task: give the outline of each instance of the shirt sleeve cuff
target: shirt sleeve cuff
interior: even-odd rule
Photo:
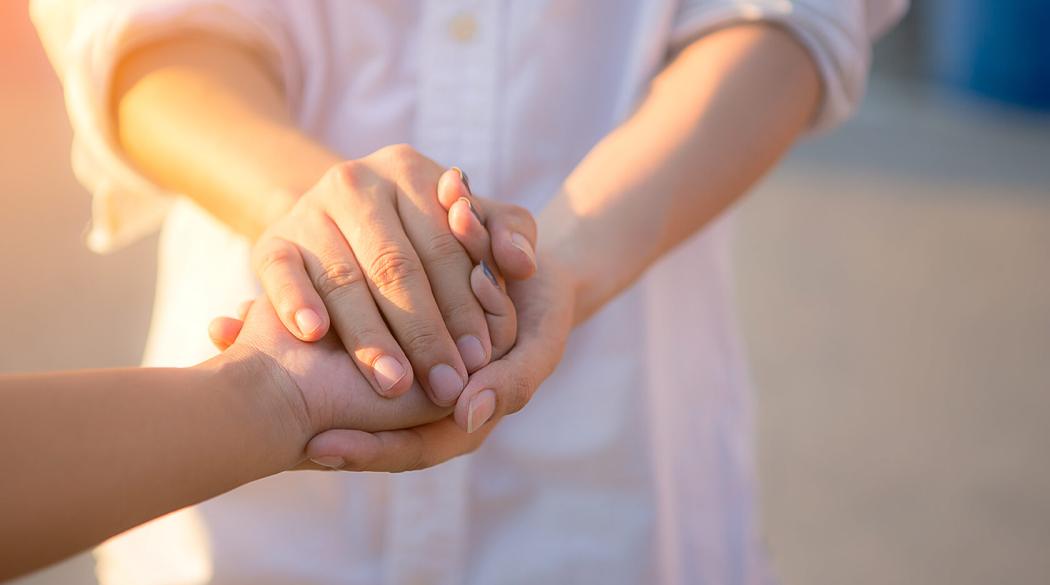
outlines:
[[[32,15],[56,70],[64,85],[66,104],[73,131],[72,162],[75,176],[92,193],[92,222],[87,234],[87,246],[96,252],[105,253],[118,249],[158,229],[171,205],[173,196],[137,171],[121,152],[114,131],[110,90],[114,68],[123,56],[138,47],[191,31],[219,35],[256,48],[279,69],[289,95],[296,91],[294,53],[282,29],[280,17],[270,10],[266,2],[206,0],[182,0],[174,2],[93,2],[70,17],[63,2],[35,0]]]
[[[703,34],[736,22],[773,22],[790,31],[811,54],[820,74],[823,86],[823,101],[811,124],[810,132],[820,132],[832,128],[849,116],[859,104],[864,94],[870,59],[870,40],[865,28],[863,2],[842,2],[838,0],[817,7],[818,2],[779,0],[724,0],[716,2],[700,2],[684,6],[679,13],[672,30],[672,47],[679,48]]]

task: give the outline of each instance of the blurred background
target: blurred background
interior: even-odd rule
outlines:
[[[1050,583],[1050,255],[1050,4],[1043,0],[918,0],[906,22],[879,45],[868,99],[855,119],[828,135],[809,138],[738,208],[737,289],[759,404],[759,461],[768,548],[785,585]],[[0,302],[9,309],[0,338],[0,372],[137,365],[148,324],[154,276],[154,239],[107,256],[92,255],[82,244],[90,201],[69,170],[70,133],[59,88],[28,21],[25,2],[0,2],[0,129],[0,275]],[[81,557],[17,583],[21,585],[93,584],[91,559]]]

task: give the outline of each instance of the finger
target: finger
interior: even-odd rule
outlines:
[[[314,437],[306,447],[307,457],[317,466],[350,471],[399,472],[422,469],[442,463],[457,456],[473,452],[484,440],[493,425],[484,432],[472,434],[464,433],[449,417],[435,422],[408,429],[370,433],[361,431],[336,429],[323,432]]]
[[[308,275],[298,246],[280,237],[270,236],[261,240],[253,250],[253,265],[265,292],[285,327],[294,335],[304,341],[315,341],[321,339],[327,332],[329,325],[328,314]]]
[[[513,348],[502,358],[496,360],[472,375],[454,409],[454,418],[460,427],[469,432],[483,427],[488,413],[490,418],[498,418],[518,411],[527,404],[542,381],[550,375],[560,360],[563,346],[551,343],[551,338],[567,334],[571,324],[571,305],[544,298],[544,287],[534,287],[535,279],[512,284],[511,299],[528,298],[529,302],[516,307],[519,332]],[[495,405],[489,408],[488,400],[495,398]]]
[[[240,332],[243,325],[243,320],[227,317],[219,317],[212,320],[207,331],[214,346],[220,351],[224,351],[235,342]]]
[[[337,187],[345,196],[332,200],[330,214],[352,247],[366,276],[378,306],[417,374],[417,378],[429,397],[438,405],[454,405],[466,382],[467,372],[460,348],[472,350],[472,357],[476,362],[480,353],[486,361],[489,351],[487,330],[480,338],[476,327],[468,340],[445,325],[462,319],[445,318],[448,304],[444,287],[432,283],[428,276],[447,278],[451,275],[424,268],[420,253],[433,254],[432,249],[456,246],[469,266],[469,261],[454,237],[447,233],[444,239],[421,237],[410,239],[405,229],[416,220],[413,215],[401,215],[398,206],[414,207],[411,201],[406,201],[390,183],[372,184],[366,167],[344,166],[335,177]],[[469,268],[462,272],[460,287],[467,288],[468,300],[477,307],[467,285]],[[442,216],[436,213],[429,221],[444,224]],[[486,326],[479,306],[477,311],[481,329]],[[436,206],[433,191],[430,195],[430,204]],[[403,174],[412,174],[413,169],[406,167]]]
[[[239,304],[236,311],[237,318],[223,317],[214,318],[209,325],[209,336],[213,344],[219,351],[224,351],[235,342],[243,326],[243,322],[254,301],[255,300],[246,300]]]
[[[438,199],[444,209],[448,212],[450,228],[468,253],[475,264],[485,260],[492,265],[493,261],[488,231],[485,227],[485,220],[477,201],[470,192],[465,173],[456,166],[442,173],[438,183]]]
[[[438,183],[438,198],[439,202],[446,211],[449,211],[452,205],[461,198],[473,199],[467,174],[463,170],[458,167],[452,167],[441,174]],[[482,225],[485,222],[484,215],[479,207],[474,208]]]
[[[535,253],[536,239],[536,223],[530,212],[518,206],[491,200],[483,200],[472,193],[465,173],[456,166],[444,173],[439,180],[438,193],[439,202],[450,214],[450,224],[457,235],[465,234],[458,228],[467,229],[468,218],[457,219],[452,216],[455,207],[462,205],[459,201],[464,198],[491,241],[490,252],[495,263],[493,267],[507,277],[516,280],[523,280],[532,276],[537,266]],[[479,262],[483,258],[471,241],[460,240],[469,251],[474,261]]]
[[[492,342],[493,359],[498,359],[504,356],[515,343],[517,332],[517,317],[513,303],[485,261],[481,262],[473,271],[471,275],[471,288],[485,311]]]
[[[360,277],[360,270],[341,235],[323,221],[304,232],[300,242],[313,236],[313,248],[327,250],[323,259],[317,258],[308,263],[298,247],[284,239],[275,237],[266,240],[259,245],[257,269],[266,292],[286,327],[295,334],[294,322],[301,340],[314,341],[320,338],[318,331],[327,332],[329,315],[337,318],[336,329],[347,350],[353,357],[360,371],[380,396],[396,397],[407,391],[411,384],[407,359],[389,332],[373,302],[370,292]],[[317,239],[319,230],[325,235]]]
[[[364,271],[365,280],[379,309],[415,371],[420,384],[435,403],[444,406],[453,404],[464,386],[467,372],[459,351],[446,326],[426,272],[412,242],[406,234],[397,207],[397,193],[376,192],[377,187],[356,178],[354,167],[346,167],[337,178],[337,186],[345,196],[333,199],[328,211],[345,237]]]
[[[489,362],[491,354],[491,340],[483,310],[470,287],[470,275],[474,265],[469,255],[451,232],[445,210],[439,205],[434,195],[434,183],[427,184],[420,175],[404,177],[400,185],[399,210],[406,233],[415,246],[431,284],[434,298],[441,312],[448,330],[456,342],[468,372],[473,372]]]
[[[237,312],[237,316],[241,321],[245,320],[254,302],[254,298],[243,302],[238,305]]]
[[[492,254],[491,241],[489,233],[480,220],[470,200],[466,198],[459,198],[451,207],[448,212],[448,224],[450,229],[475,264],[485,261],[491,264],[495,261]]]
[[[535,221],[530,213],[523,208],[514,205],[489,202],[487,208],[486,224],[492,241],[492,253],[498,268],[506,278],[513,280],[523,280],[532,276],[538,268],[535,251],[537,230]]]
[[[481,217],[468,197],[461,196],[453,202],[449,209],[449,226],[453,233],[477,264],[471,274],[471,287],[486,313],[486,318],[492,346],[492,359],[497,359],[506,353],[513,345],[517,334],[515,314],[513,304],[505,292],[503,279],[494,263],[488,230],[482,225]],[[450,199],[440,192],[466,192],[456,168],[444,174],[439,184],[439,200]]]
[[[468,433],[472,433],[485,426],[486,422],[495,417],[517,412],[530,400],[538,385],[539,377],[528,369],[530,364],[516,356],[519,348],[515,348],[502,359],[496,360],[472,376],[454,409],[453,417],[459,428]]]
[[[339,337],[361,372],[379,395],[390,398],[402,395],[409,390],[413,379],[410,362],[391,333],[378,308],[363,273],[352,251],[341,233],[331,221],[326,219],[305,227],[299,237],[304,243],[304,260],[313,285],[323,299]]]
[[[502,277],[492,254],[490,234],[485,226],[485,216],[479,206],[479,200],[472,195],[464,173],[456,166],[442,174],[438,184],[438,199],[449,214],[449,227],[475,264],[486,262],[502,284]]]

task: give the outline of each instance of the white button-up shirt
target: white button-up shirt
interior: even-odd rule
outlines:
[[[728,290],[727,225],[723,219],[681,246],[571,336],[562,364],[522,413],[504,419],[478,452],[426,471],[398,475],[297,472],[267,478],[124,534],[98,549],[99,577],[109,585],[276,583],[360,584],[627,583],[767,583],[754,500],[750,398]],[[33,18],[64,85],[74,132],[74,168],[95,199],[88,245],[103,252],[162,227],[156,307],[144,363],[187,366],[213,354],[205,333],[209,320],[259,292],[248,265],[249,245],[185,198],[161,190],[128,165],[115,145],[108,105],[110,72],[120,56],[136,46],[188,30],[204,30],[258,46],[280,72],[301,128],[351,159],[392,143],[408,142],[437,161],[467,169],[475,191],[539,210],[588,150],[629,115],[672,49],[733,20],[775,20],[792,30],[812,52],[824,76],[825,100],[815,126],[829,126],[845,116],[862,95],[871,41],[902,11],[904,0],[282,0],[33,0]]]

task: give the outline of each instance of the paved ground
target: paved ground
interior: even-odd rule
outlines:
[[[1046,423],[1050,409],[1050,123],[977,109],[933,96],[909,93],[878,79],[860,118],[834,135],[805,145],[743,206],[737,261],[741,307],[760,396],[760,467],[770,546],[786,584],[1025,584],[1050,582],[1050,426]]]
[[[806,144],[742,206],[737,260],[741,309],[760,395],[760,460],[770,548],[787,585],[1030,583],[1050,581],[1050,432],[1046,420],[1050,410],[1050,124],[910,93],[878,79],[860,118],[831,136]],[[78,239],[88,212],[87,200],[67,170],[68,135],[54,81],[33,73],[18,81],[32,90],[5,95],[0,112],[0,184],[4,213],[0,215],[0,274],[6,274],[0,299],[9,310],[0,339],[0,371],[134,364],[143,342],[152,287],[152,241],[105,258],[88,255]],[[20,584],[77,585],[90,582],[90,562],[83,558]],[[37,54],[17,64],[34,73],[42,68]]]

